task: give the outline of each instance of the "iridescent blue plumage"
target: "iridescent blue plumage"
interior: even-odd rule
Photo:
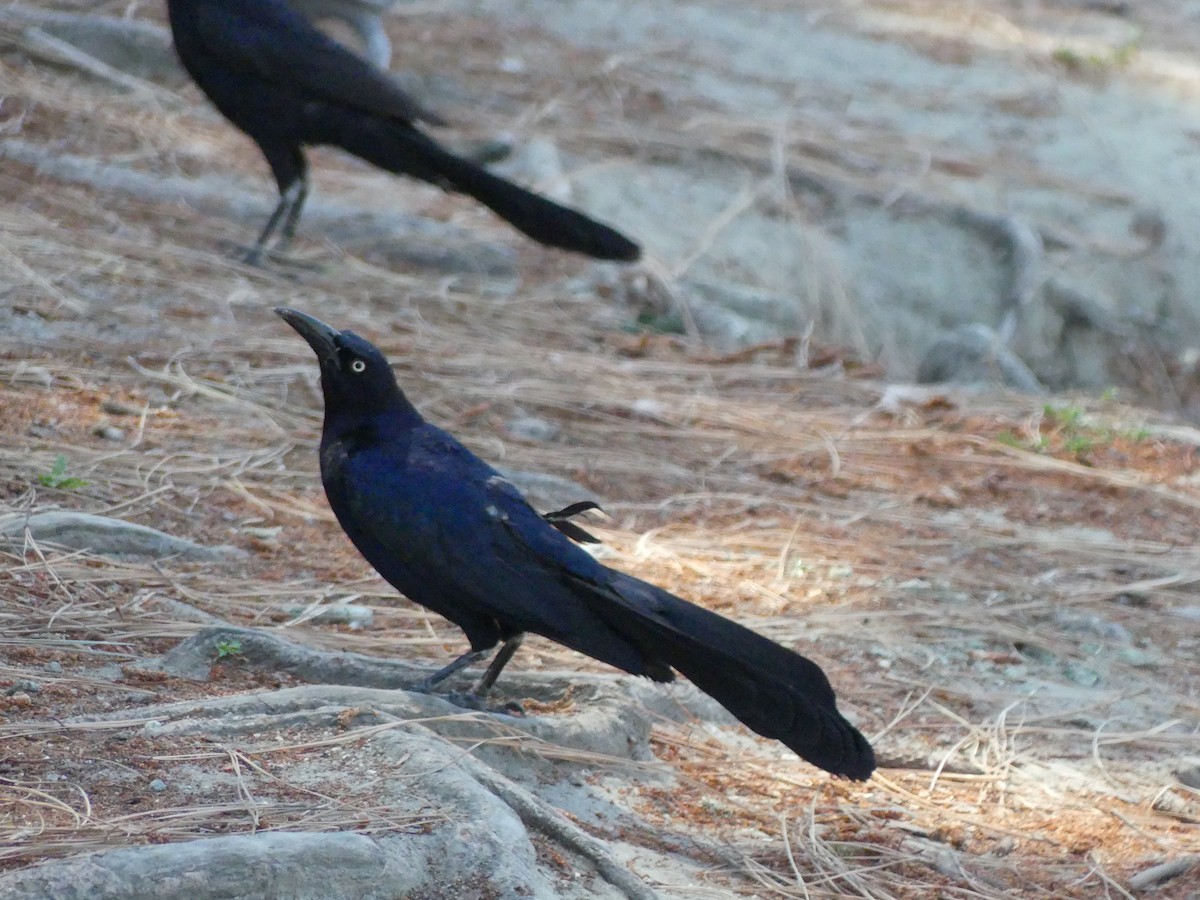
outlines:
[[[322,478],[331,506],[347,535],[372,566],[407,597],[454,622],[465,632],[472,650],[431,679],[436,681],[505,642],[480,685],[488,690],[525,632],[538,634],[627,672],[667,682],[680,672],[755,732],[780,740],[806,760],[832,773],[865,780],[874,769],[874,757],[868,742],[837,710],[834,693],[822,670],[813,662],[737,624],[641,580],[604,566],[536,512],[500,474],[443,430],[425,421],[402,393],[386,360],[376,348],[351,332],[339,332],[302,313],[281,308],[278,313],[308,341],[320,359],[325,418],[321,448]]]

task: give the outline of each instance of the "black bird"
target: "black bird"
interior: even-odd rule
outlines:
[[[613,229],[518,186],[448,152],[413,124],[420,121],[441,125],[441,120],[404,93],[389,75],[330,38],[281,0],[166,0],[175,47],[185,69],[222,114],[257,143],[271,168],[281,198],[246,260],[258,263],[271,236],[281,229],[281,247],[292,241],[308,190],[305,146],[334,145],[392,173],[404,174],[477,199],[522,232],[540,243],[606,260],[633,261],[641,255],[639,246]]]
[[[487,693],[527,632],[539,634],[626,672],[669,683],[679,671],[752,730],[782,742],[809,762],[834,774],[861,780],[869,777],[875,766],[873,751],[863,736],[837,711],[833,689],[818,665],[742,626],[636,578],[604,566],[533,509],[509,482],[445,431],[425,421],[400,389],[390,366],[377,348],[351,331],[339,331],[297,310],[280,308],[275,311],[307,341],[319,359],[325,413],[320,458],[323,485],[338,522],[367,561],[405,596],[452,621],[465,632],[471,649],[426,680],[426,689],[490,653],[499,643],[501,648],[476,687],[476,697]],[[561,519],[579,510],[579,505],[550,515]]]

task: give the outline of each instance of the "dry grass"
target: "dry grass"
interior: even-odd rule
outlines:
[[[682,775],[681,790],[639,795],[640,812],[676,835],[702,831],[731,848],[737,861],[712,866],[712,895],[876,897],[1128,896],[1121,886],[1132,870],[1196,847],[1200,797],[1171,774],[1177,760],[1200,753],[1200,622],[1175,613],[1196,603],[1196,444],[1139,430],[1147,415],[1108,401],[932,398],[894,404],[835,351],[808,348],[821,371],[799,367],[792,344],[724,358],[684,339],[628,335],[612,326],[632,314],[588,288],[563,288],[585,265],[521,244],[521,289],[509,295],[476,280],[386,270],[309,242],[319,268],[293,273],[244,269],[219,252],[227,233],[250,228],[175,206],[95,193],[8,163],[0,179],[0,282],[8,307],[0,348],[0,513],[53,505],[124,517],[209,543],[235,543],[253,554],[231,567],[122,563],[30,544],[8,548],[0,566],[0,687],[13,686],[0,700],[0,866],[100,848],[267,827],[378,830],[424,828],[443,816],[401,820],[353,795],[324,795],[288,782],[286,763],[338,742],[351,749],[363,730],[224,748],[121,739],[146,723],[136,715],[79,729],[45,722],[110,706],[112,695],[186,699],[273,686],[232,670],[210,685],[151,680],[136,664],[199,627],[178,617],[179,602],[238,624],[284,625],[294,608],[348,595],[376,610],[370,630],[296,627],[314,645],[389,655],[441,658],[461,643],[454,628],[403,603],[368,571],[333,526],[316,478],[317,405],[310,351],[268,312],[276,304],[296,305],[381,343],[419,407],[494,462],[574,477],[606,499],[611,562],[746,622],[822,661],[851,713],[878,745],[886,765],[866,787],[830,782],[773,747],[665,724],[656,730],[656,755]],[[163,171],[260,173],[253,148],[194,106],[168,110],[11,56],[0,59],[7,90],[5,129],[26,139]],[[89,792],[58,771],[79,754],[108,758],[144,776],[178,760],[256,773],[274,784],[270,796],[189,805],[147,795],[132,782]],[[661,150],[662,128],[630,111],[603,135],[590,122],[606,99],[575,86],[563,137],[583,146]],[[773,140],[750,123],[716,130],[727,151],[771,166]],[[535,445],[509,438],[504,425],[520,411],[556,422],[562,438]],[[539,640],[521,654],[523,667],[601,669],[579,656]],[[37,484],[61,453],[85,486],[63,492]],[[464,204],[450,214],[520,244]],[[102,422],[124,429],[116,442],[94,434]],[[331,178],[364,176],[330,158]],[[101,667],[126,667],[117,683]],[[548,98],[529,99],[532,118]]]

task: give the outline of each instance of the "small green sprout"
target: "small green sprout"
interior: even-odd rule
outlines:
[[[222,660],[238,655],[242,652],[242,646],[239,640],[233,639],[220,639],[215,644],[215,648],[217,659]]]
[[[56,489],[69,490],[83,487],[87,485],[88,481],[75,477],[66,475],[67,461],[65,454],[58,454],[50,472],[39,474],[36,479],[42,486]]]

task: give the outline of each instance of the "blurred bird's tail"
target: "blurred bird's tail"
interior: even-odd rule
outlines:
[[[874,752],[862,734],[838,712],[831,685],[819,665],[728,619],[623,573],[615,573],[611,586],[622,601],[605,608],[603,616],[632,641],[682,674],[749,728],[766,737],[779,740],[804,759],[833,774],[865,781],[875,768]]]
[[[377,119],[355,122],[352,127],[339,129],[338,139],[330,141],[386,170],[418,178],[452,191],[472,196],[523,233],[540,243],[600,259],[630,262],[640,258],[641,250],[637,244],[614,229],[491,173],[481,166],[450,153],[431,138],[407,124]]]

